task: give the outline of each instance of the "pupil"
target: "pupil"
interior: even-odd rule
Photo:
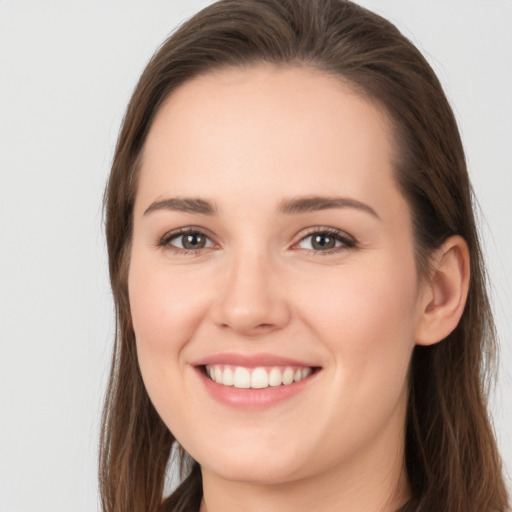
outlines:
[[[203,248],[205,244],[205,242],[204,238],[201,234],[197,233],[193,234],[189,234],[184,236],[183,239],[183,244],[184,248],[189,249],[194,249]]]
[[[321,235],[315,235],[313,239],[312,244],[315,249],[320,249],[322,250],[334,248],[335,244],[335,242],[334,238],[328,235],[324,235],[320,234]]]

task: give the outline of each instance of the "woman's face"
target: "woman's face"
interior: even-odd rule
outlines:
[[[383,112],[335,78],[304,68],[257,67],[244,70],[227,70],[192,80],[173,93],[158,113],[146,140],[134,212],[134,227],[129,274],[129,294],[140,367],[149,396],[163,420],[181,444],[201,465],[204,473],[232,480],[263,483],[288,482],[314,475],[382,472],[393,461],[401,461],[407,393],[407,374],[421,307],[408,206],[393,179],[393,151],[389,125]]]

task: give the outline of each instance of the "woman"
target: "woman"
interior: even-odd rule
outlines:
[[[454,117],[438,81],[423,57],[390,23],[346,0],[223,0],[203,10],[183,26],[161,47],[142,75],[126,113],[106,193],[107,236],[112,286],[117,308],[118,330],[104,417],[100,474],[104,511],[147,510],[228,510],[505,511],[508,504],[497,450],[485,406],[485,375],[494,350],[493,331],[463,149]],[[162,503],[165,472],[173,446],[178,448],[186,478],[180,487]]]

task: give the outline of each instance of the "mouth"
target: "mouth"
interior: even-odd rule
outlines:
[[[293,366],[267,366],[249,367],[224,364],[207,364],[200,367],[203,374],[212,381],[223,386],[239,389],[265,389],[270,387],[275,388],[279,387],[290,386],[306,379],[319,370],[319,367]]]
[[[323,367],[311,365],[304,361],[263,353],[258,354],[218,353],[193,362],[191,365],[208,395],[225,406],[245,410],[256,410],[276,405],[297,395],[301,396],[308,389],[315,389],[315,384]]]

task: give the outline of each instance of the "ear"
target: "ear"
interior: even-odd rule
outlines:
[[[419,318],[416,331],[416,344],[421,345],[432,345],[444,339],[455,329],[462,315],[466,302],[469,287],[470,275],[470,261],[469,252],[466,241],[461,236],[452,236],[432,255],[432,266],[428,281],[423,286],[420,304]]]

